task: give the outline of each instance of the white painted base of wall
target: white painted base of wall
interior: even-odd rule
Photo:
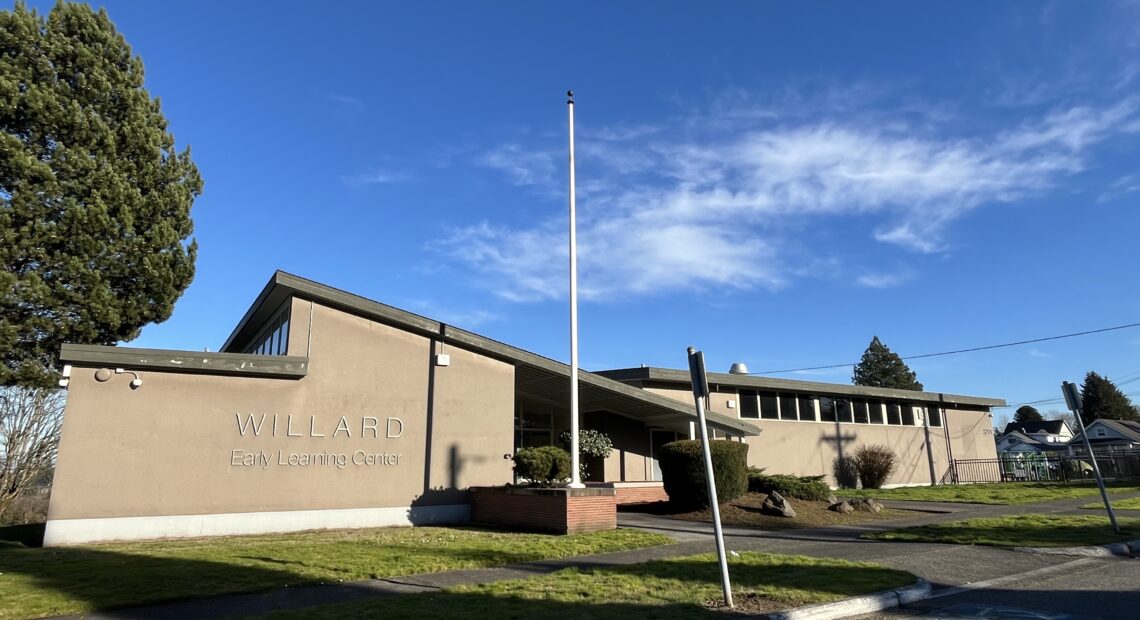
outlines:
[[[470,506],[465,504],[419,507],[397,507],[240,513],[79,519],[57,519],[47,521],[44,539],[44,547],[107,541],[259,534],[309,530],[466,523],[470,521]]]

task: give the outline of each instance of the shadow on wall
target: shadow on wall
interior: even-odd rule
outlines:
[[[414,508],[421,507],[461,504],[470,504],[470,498],[467,489],[459,486],[463,469],[470,463],[483,463],[491,458],[484,455],[478,455],[466,456],[462,454],[458,443],[452,443],[448,450],[447,484],[433,487],[428,486],[427,476],[425,476],[425,490],[412,501],[408,519],[417,524],[422,520],[417,518]]]

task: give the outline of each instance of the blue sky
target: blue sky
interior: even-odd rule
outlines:
[[[148,90],[160,98],[179,146],[190,145],[207,184],[193,211],[200,251],[196,278],[166,323],[147,327],[131,346],[216,350],[277,267],[559,359],[568,360],[566,289],[566,88],[577,91],[582,366],[591,369],[648,365],[683,368],[685,346],[702,347],[712,370],[740,360],[759,372],[856,361],[874,334],[901,355],[920,354],[1140,322],[1140,242],[1140,2],[1070,2],[688,3],[300,3],[292,4],[107,2],[109,14],[146,65]],[[1119,381],[1140,378],[1140,328],[989,352],[916,360],[911,364],[929,390],[1003,397],[1013,404],[1060,396],[1059,384],[1093,369]],[[850,368],[779,376],[849,383]],[[1121,387],[1140,393],[1139,380]]]

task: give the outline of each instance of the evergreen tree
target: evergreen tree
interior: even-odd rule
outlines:
[[[1127,396],[1121,392],[1119,388],[1107,378],[1101,376],[1095,372],[1088,372],[1081,388],[1081,398],[1083,403],[1082,416],[1085,425],[1096,419],[1129,420],[1140,420],[1136,410]]]
[[[168,319],[174,303],[193,279],[196,250],[189,211],[203,184],[188,150],[177,151],[158,102],[144,90],[143,66],[103,10],[60,2],[45,17],[19,3],[10,11],[0,11],[0,384],[50,385],[60,343],[110,344],[135,338],[143,325]]]
[[[1023,405],[1016,410],[1013,423],[1037,422],[1045,421],[1043,417],[1037,409],[1029,405]]]
[[[864,353],[859,363],[855,366],[852,380],[855,385],[922,391],[924,386],[918,381],[915,373],[905,364],[901,358],[887,347],[875,336]]]

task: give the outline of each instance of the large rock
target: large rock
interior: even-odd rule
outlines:
[[[774,491],[768,494],[761,507],[761,511],[765,514],[792,518],[796,517],[796,513],[786,499]]]
[[[839,503],[839,501],[836,496],[832,493],[828,495],[827,502],[830,505]]]
[[[868,498],[864,499],[856,499],[848,500],[848,502],[853,509],[857,511],[879,513],[882,509],[882,504],[872,498]]]
[[[847,501],[832,503],[827,509],[843,514],[852,513],[854,509],[851,504]]]

